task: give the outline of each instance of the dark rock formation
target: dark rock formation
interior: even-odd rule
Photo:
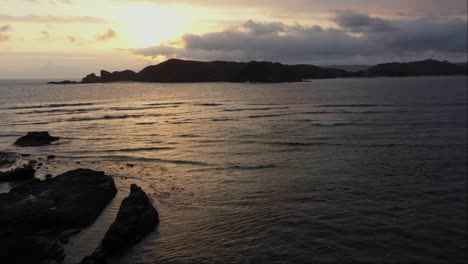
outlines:
[[[82,79],[82,83],[98,83],[102,82],[102,81],[101,77],[96,76],[94,73],[92,73],[88,75]]]
[[[79,83],[79,82],[67,80],[63,81],[59,81],[55,82],[56,81],[47,82],[47,84],[75,84]]]
[[[85,258],[82,262],[82,264],[101,263],[105,263],[106,256],[123,249],[130,247],[142,239],[147,234],[152,231],[159,222],[158,213],[151,203],[147,195],[141,188],[134,184],[132,184],[129,196],[123,200],[115,221],[109,228],[104,237],[99,248],[90,256]]]
[[[29,132],[24,136],[18,139],[14,144],[16,145],[25,147],[26,146],[39,146],[51,144],[53,142],[59,140],[59,138],[57,137],[49,136],[51,135],[47,132]]]
[[[101,77],[91,74],[82,79],[82,83],[114,82],[123,81],[157,82],[164,83],[210,82],[295,82],[307,79],[316,79],[358,77],[389,76],[416,76],[467,75],[467,64],[454,64],[447,62],[442,62],[433,60],[405,63],[394,63],[382,64],[372,67],[367,70],[367,66],[360,71],[352,72],[341,69],[325,68],[312,65],[287,65],[278,63],[253,61],[248,63],[219,61],[206,62],[174,59],[171,59],[159,64],[146,67],[138,73],[128,70],[112,73],[102,70]]]
[[[83,227],[92,223],[117,192],[113,179],[101,172],[84,169],[78,169],[44,181],[38,180],[24,184],[14,188],[7,194],[0,194],[0,258],[3,263],[48,263],[53,260],[59,262],[64,258],[63,250],[60,240],[64,239],[64,231]]]
[[[123,200],[115,221],[110,227],[101,243],[102,249],[108,252],[116,251],[133,245],[139,241],[159,223],[158,213],[151,203],[147,195],[141,188],[134,184],[132,184],[129,196]]]
[[[18,167],[9,171],[5,172],[0,172],[0,182],[9,181],[23,181],[33,179],[36,172],[32,165],[28,165],[23,167]]]
[[[437,76],[460,75],[466,75],[467,73],[466,67],[445,61],[443,62],[435,60],[426,60],[424,61],[420,61],[404,63],[391,63],[381,64],[371,67],[368,71],[371,76],[387,76],[391,77],[404,76]]]
[[[8,166],[14,164],[16,160],[14,157],[14,155],[10,153],[2,152],[0,150],[0,168],[4,166]]]
[[[112,73],[108,72],[109,71],[102,70],[101,72],[101,76],[102,82],[110,82],[129,81],[137,81],[138,79],[137,73],[134,72],[130,70],[121,71],[121,72],[116,71]]]

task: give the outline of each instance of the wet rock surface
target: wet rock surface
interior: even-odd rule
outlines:
[[[60,139],[57,137],[51,136],[48,132],[44,131],[40,131],[42,132],[29,132],[24,136],[19,138],[14,144],[15,145],[24,147],[29,146],[39,146],[48,145],[55,141],[56,141]]]
[[[27,165],[27,166],[15,168],[9,171],[4,172],[0,172],[0,182],[9,181],[23,181],[33,179],[35,175],[36,171],[33,167],[32,165]]]
[[[14,188],[8,193],[0,195],[0,258],[3,263],[48,263],[52,261],[60,262],[64,257],[64,252],[61,241],[66,243],[67,237],[72,234],[71,230],[84,227],[92,223],[115,195],[117,191],[112,177],[106,175],[102,172],[84,169],[70,171],[56,177],[43,181],[38,180],[26,183]]]
[[[106,263],[106,256],[110,255],[120,250],[131,247],[142,239],[158,225],[159,221],[159,217],[157,212],[147,195],[141,188],[134,184],[132,184],[129,196],[123,200],[116,218],[115,220],[106,233],[98,249],[90,256],[83,259],[82,264],[102,263]]]

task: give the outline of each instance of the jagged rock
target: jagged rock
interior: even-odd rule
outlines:
[[[90,224],[94,221],[107,204],[115,195],[117,191],[112,177],[106,175],[102,172],[84,169],[74,170],[44,181],[36,181],[25,183],[12,189],[9,193],[0,194],[0,258],[3,263],[48,263],[52,261],[60,262],[64,256],[61,241],[66,241],[71,232],[66,230],[81,228]],[[27,254],[24,253],[27,248]]]
[[[25,147],[26,146],[39,146],[51,144],[53,142],[59,140],[59,138],[57,137],[50,136],[50,134],[49,133],[44,131],[45,132],[29,132],[24,136],[19,138],[14,144],[16,145]]]
[[[12,170],[5,172],[0,172],[0,182],[7,181],[23,181],[33,179],[36,172],[36,170],[31,166],[33,165],[27,165],[29,166],[22,167],[18,167]]]
[[[102,82],[110,82],[129,81],[136,81],[137,79],[137,74],[134,72],[130,70],[120,71],[115,71],[111,73],[107,71],[103,70],[101,72],[101,76]]]
[[[82,260],[81,264],[101,264],[106,263],[106,257],[118,251],[132,246],[139,241],[146,235],[153,230],[155,226],[159,223],[159,219],[158,214],[145,192],[141,188],[134,184],[132,184],[129,196],[123,200],[118,213],[116,219],[106,233],[100,245],[92,255],[87,257]]]
[[[132,184],[129,196],[123,200],[115,221],[110,227],[101,243],[103,250],[110,252],[119,250],[131,246],[139,241],[159,223],[158,213],[151,203],[147,195],[141,188],[134,184]]]
[[[92,73],[88,75],[82,79],[82,83],[98,83],[102,81],[101,78],[102,77],[97,76],[93,73]]]

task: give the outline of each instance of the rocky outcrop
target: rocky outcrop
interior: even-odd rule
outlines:
[[[82,262],[83,264],[100,263],[105,263],[106,257],[120,250],[130,247],[142,239],[146,235],[153,230],[155,226],[159,223],[159,219],[158,214],[145,192],[141,188],[134,184],[132,184],[129,196],[123,200],[116,218],[115,220],[106,233],[99,248],[90,256],[85,258]]]
[[[78,84],[79,82],[67,80],[63,81],[55,81],[47,82],[47,84]]]
[[[27,165],[27,166],[15,168],[9,171],[4,172],[0,172],[0,182],[9,181],[23,181],[33,179],[36,172],[32,165]]]
[[[467,69],[461,65],[454,64],[446,61],[428,60],[423,61],[419,61],[404,63],[391,63],[381,64],[371,67],[368,71],[370,76],[376,77],[377,76],[387,76],[391,77],[408,76],[437,76],[460,75],[467,75]]]
[[[0,195],[0,258],[3,263],[48,263],[52,261],[60,262],[64,258],[62,245],[60,241],[66,241],[63,234],[71,234],[66,230],[81,228],[90,224],[94,221],[107,204],[115,195],[117,191],[112,177],[106,175],[102,172],[84,169],[77,169],[44,181],[32,181],[14,188],[8,193]]]
[[[112,73],[108,72],[109,71],[102,70],[101,73],[101,78],[102,82],[112,82],[131,81],[136,81],[138,80],[137,73],[134,72],[130,70],[120,71],[122,72],[116,71]]]
[[[24,147],[29,146],[39,146],[51,144],[53,142],[59,140],[59,138],[57,137],[49,136],[51,135],[47,132],[29,132],[24,136],[18,139],[14,144],[20,146]]]
[[[82,83],[98,83],[102,82],[102,81],[101,77],[97,76],[93,73],[92,73],[90,74],[89,74],[85,77],[82,79]]]

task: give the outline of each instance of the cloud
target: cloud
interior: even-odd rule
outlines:
[[[133,53],[148,57],[163,56],[207,60],[236,60],[240,61],[259,60],[279,61],[289,63],[345,62],[353,62],[358,60],[377,62],[399,59],[425,58],[430,54],[436,54],[449,58],[466,57],[467,51],[467,23],[463,20],[435,21],[428,19],[400,20],[385,20],[381,18],[347,12],[347,18],[340,22],[341,28],[323,28],[317,25],[307,26],[298,24],[292,25],[287,25],[280,22],[266,23],[258,23],[251,20],[225,30],[198,35],[188,34],[182,37],[183,47],[159,46],[133,50]],[[358,36],[351,34],[356,32],[363,33]]]
[[[383,32],[389,32],[397,30],[396,26],[393,25],[392,22],[376,17],[371,17],[367,15],[355,12],[356,11],[347,10],[341,12],[336,16],[334,21],[341,27],[346,30],[355,33]]]
[[[10,36],[6,34],[2,34],[9,31],[13,28],[11,26],[7,24],[7,25],[0,26],[0,41],[5,41],[9,40]]]
[[[107,29],[109,30],[105,33],[101,35],[97,35],[96,38],[99,41],[105,41],[116,37],[117,35],[115,31],[111,29]]]
[[[86,16],[49,16],[33,15],[19,16],[15,16],[0,14],[0,21],[5,21],[19,23],[44,23],[55,24],[78,23],[94,23],[98,24],[107,23],[107,21],[101,18]]]
[[[255,8],[264,11],[275,11],[279,14],[284,14],[285,12],[304,13],[322,13],[331,12],[334,10],[342,9],[344,5],[349,7],[351,4],[353,9],[364,13],[368,13],[391,16],[399,15],[412,17],[429,16],[435,16],[446,17],[453,16],[466,17],[467,11],[467,7],[466,0],[390,0],[355,0],[351,1],[335,0],[290,0],[286,1],[282,0],[258,0],[254,1],[248,0],[231,0],[227,1],[213,0],[114,0],[114,2],[143,2],[152,3],[160,5],[173,5],[188,4],[194,6],[213,8],[224,8],[228,9],[233,8],[250,9]]]

